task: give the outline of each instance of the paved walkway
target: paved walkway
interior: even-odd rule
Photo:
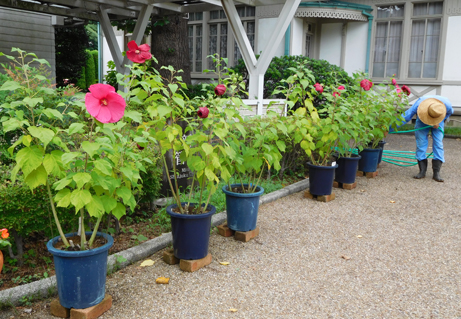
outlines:
[[[107,292],[113,296],[113,307],[101,317],[105,319],[162,318],[444,318],[461,318],[461,162],[461,140],[445,139],[446,162],[441,170],[445,183],[435,183],[429,166],[428,177],[422,180],[413,179],[417,166],[406,168],[384,163],[379,169],[379,175],[374,179],[358,178],[358,187],[353,190],[335,189],[336,199],[328,203],[303,198],[302,193],[297,193],[261,206],[258,223],[261,231],[257,238],[246,244],[212,233],[209,246],[214,260],[209,266],[193,273],[182,272],[177,265],[171,267],[160,260],[161,251],[149,257],[157,262],[151,267],[141,267],[138,262],[110,276],[107,282]],[[385,149],[415,151],[414,137],[390,135]],[[53,318],[49,313],[49,300],[32,304],[32,314],[23,315],[27,318]],[[22,312],[0,311],[0,318],[19,318]],[[169,285],[155,285],[155,279],[161,276],[170,277]],[[229,262],[228,266],[220,265],[223,261]]]

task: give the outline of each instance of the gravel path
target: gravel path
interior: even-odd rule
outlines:
[[[460,139],[445,139],[446,162],[441,169],[444,184],[433,181],[430,165],[427,178],[420,180],[413,179],[417,166],[408,168],[382,163],[377,178],[357,177],[358,185],[354,190],[335,189],[336,199],[327,203],[303,198],[302,193],[297,193],[260,207],[258,223],[261,231],[257,238],[245,244],[213,233],[209,246],[214,260],[210,265],[193,273],[182,272],[178,266],[166,265],[161,259],[161,251],[150,257],[157,262],[151,267],[140,267],[140,261],[112,275],[107,280],[107,293],[113,296],[113,307],[101,317],[105,319],[164,318],[444,318],[461,318],[461,273],[459,265],[461,261],[461,173],[460,169],[461,143]],[[0,312],[0,318],[50,318],[49,300],[35,303],[31,314],[7,311]],[[414,137],[390,135],[385,149],[415,151]],[[167,285],[155,285],[155,279],[161,276],[169,277],[171,282]],[[223,266],[218,262],[228,261],[229,265]]]

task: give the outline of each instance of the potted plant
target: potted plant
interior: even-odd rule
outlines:
[[[9,236],[8,230],[6,229],[0,229],[0,270],[0,274],[3,267],[4,261],[3,253],[2,253],[1,249],[2,249],[12,245],[11,244],[7,239]]]
[[[388,86],[387,81],[376,86],[375,90],[365,90],[362,85],[360,89],[356,89],[356,95],[360,96],[358,103],[361,109],[360,115],[358,117],[362,124],[363,136],[361,148],[363,148],[359,154],[363,157],[359,162],[359,170],[365,172],[375,172],[380,159],[382,155],[384,143],[384,138],[390,127],[400,123],[402,114],[405,108],[408,103],[407,96],[399,87],[395,88]],[[364,74],[356,74],[355,77],[357,82],[359,81],[367,87],[370,85]]]
[[[171,219],[173,242],[173,251],[176,258],[186,260],[202,259],[208,255],[208,246],[212,215],[216,212],[216,208],[209,202],[212,194],[216,192],[221,177],[225,180],[231,177],[224,162],[232,149],[226,141],[231,130],[231,123],[242,120],[237,109],[239,106],[227,99],[223,99],[210,95],[189,100],[183,92],[187,87],[182,81],[179,71],[174,70],[171,66],[163,67],[169,71],[169,77],[163,77],[154,69],[148,70],[140,65],[136,65],[132,70],[138,76],[133,85],[139,88],[133,101],[144,105],[149,119],[140,125],[139,129],[149,142],[154,144],[160,151],[164,168],[169,174],[168,182],[174,203],[165,208]],[[186,163],[191,173],[187,177],[192,179],[192,185],[186,189],[179,187],[178,181],[185,173],[177,168],[180,163]],[[191,200],[194,193],[199,199],[195,201]],[[218,87],[216,92],[222,95]]]
[[[14,92],[9,102],[2,105],[5,110],[2,125],[5,132],[17,132],[17,141],[8,149],[16,164],[12,172],[13,183],[17,174],[22,174],[26,184],[33,190],[41,184],[47,189],[50,206],[59,235],[48,242],[47,247],[54,258],[60,304],[66,308],[87,308],[97,304],[104,299],[108,249],[113,245],[113,237],[98,231],[101,220],[108,213],[119,219],[126,214],[127,206],[134,210],[135,204],[133,190],[140,187],[139,171],[143,169],[143,160],[137,150],[132,122],[141,118],[139,113],[125,110],[126,100],[109,85],[97,84],[91,86],[84,103],[75,98],[67,98],[51,105],[46,101],[56,101],[56,92],[44,75],[31,67],[31,63],[38,63],[41,70],[50,64],[32,54],[13,47],[12,52],[17,52],[18,58],[7,56],[14,64],[17,74],[2,85],[0,89]],[[78,233],[65,233],[57,214],[58,207],[73,207],[80,216]],[[94,227],[86,232],[85,221],[89,216],[94,222]]]
[[[346,88],[341,85],[334,87],[324,88],[321,84],[315,83],[312,73],[306,66],[302,64],[293,69],[294,75],[290,76],[286,81],[287,85],[287,89],[281,89],[286,97],[288,107],[294,110],[291,115],[297,123],[301,124],[300,128],[295,130],[295,134],[300,134],[299,140],[301,146],[310,158],[310,162],[307,163],[309,170],[309,190],[312,195],[331,195],[335,170],[337,166],[334,157],[338,143],[338,139],[342,131],[340,120],[338,116],[338,100]],[[313,97],[322,93],[324,102],[318,110],[312,103]]]

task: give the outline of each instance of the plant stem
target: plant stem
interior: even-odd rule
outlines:
[[[85,232],[84,217],[84,210],[82,207],[80,210],[80,219],[81,223],[80,227],[81,231],[80,235],[81,239],[80,245],[80,249],[83,250],[85,249],[86,236]]]
[[[47,181],[46,185],[49,199],[56,225],[61,238],[66,247],[68,247],[70,246],[68,241],[63,232],[57,215],[53,199],[48,181]]]
[[[182,214],[183,212],[179,196],[175,191],[173,185],[169,176],[168,166],[164,155],[162,157],[164,164],[165,169],[167,174],[167,178],[170,186],[170,188],[180,211]]]
[[[99,227],[99,225],[102,219],[103,215],[101,214],[100,218],[99,216],[98,218],[95,226],[94,227],[92,235],[88,243],[89,247],[91,248],[96,237],[97,232]]]

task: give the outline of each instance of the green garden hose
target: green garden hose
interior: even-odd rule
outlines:
[[[417,164],[417,160],[415,163],[415,152],[407,151],[385,150],[383,150],[383,154],[382,161],[399,166],[413,166]],[[390,132],[390,134],[401,133],[407,133],[432,127],[433,126],[427,126],[412,130],[402,131],[396,131]],[[433,152],[425,154],[427,158],[433,158]],[[410,159],[414,159],[411,161],[407,161],[398,158]],[[438,129],[443,133],[445,132],[439,127]]]

